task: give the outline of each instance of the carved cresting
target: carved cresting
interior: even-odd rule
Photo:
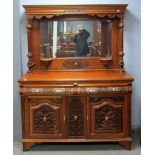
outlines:
[[[95,113],[95,129],[98,130],[116,130],[120,128],[120,120],[119,122],[120,118],[119,111],[114,108],[113,107],[109,105],[106,105],[101,108],[96,110]]]
[[[79,98],[73,98],[69,103],[69,136],[82,136],[84,135],[83,116],[84,115],[83,112],[83,105],[80,100]]]
[[[54,110],[48,106],[46,105],[44,105],[39,108],[35,110],[34,110],[33,114],[34,124],[34,131],[53,131],[57,130],[56,121],[57,121],[56,118],[56,110]]]

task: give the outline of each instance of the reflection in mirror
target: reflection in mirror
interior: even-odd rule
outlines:
[[[112,55],[111,52],[111,34],[112,24],[110,20],[98,21],[52,21],[44,20],[40,22],[40,54],[41,58],[47,58],[52,57],[50,58],[67,57],[109,57]]]

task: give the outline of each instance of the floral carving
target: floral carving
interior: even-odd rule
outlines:
[[[74,98],[70,101],[69,106],[69,136],[83,136],[84,134],[84,128],[83,123],[84,125],[83,118],[83,105],[80,100],[81,99],[75,98]]]
[[[89,63],[85,60],[78,60],[76,59],[74,60],[71,59],[69,60],[64,61],[63,65],[65,68],[72,69],[80,69],[85,68],[89,66]]]
[[[120,112],[111,106],[109,105],[105,105],[105,106],[101,108],[96,110],[95,113],[95,129],[98,130],[116,130],[120,128]]]
[[[42,106],[39,108],[33,111],[33,115],[34,127],[34,131],[53,131],[57,130],[56,121],[57,121],[56,118],[56,111],[49,107],[50,106],[45,105],[43,106]]]

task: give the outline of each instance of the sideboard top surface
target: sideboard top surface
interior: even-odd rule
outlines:
[[[119,71],[120,70],[104,70],[106,71],[100,70],[96,70],[92,71],[92,70],[90,71],[53,71],[55,72],[47,71],[36,71],[30,72],[26,74],[22,77],[19,79],[19,83],[22,82],[26,83],[27,82],[38,82],[36,81],[45,82],[56,82],[79,81],[104,81],[102,82],[111,81],[133,81],[133,79],[128,73]]]

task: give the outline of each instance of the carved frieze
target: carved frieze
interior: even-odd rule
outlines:
[[[100,95],[98,94],[111,93],[125,93],[130,92],[132,91],[132,87],[130,86],[110,87],[110,86],[108,87],[98,87],[82,88],[78,87],[66,88],[24,88],[20,88],[20,94],[31,95],[69,95],[76,94],[74,95],[83,94],[96,94]]]
[[[64,12],[68,13],[71,12],[73,13],[73,11],[76,15],[76,13],[79,14],[79,12],[83,13],[87,10],[81,10],[77,9],[79,10],[68,10],[62,11],[61,9],[60,13],[58,9],[57,12],[56,12],[52,14],[52,11],[51,14],[27,14],[27,20],[30,20],[35,19],[40,20],[44,18],[49,19],[49,20],[57,16],[61,16],[64,15]],[[95,16],[99,18],[107,18],[112,19],[116,17],[118,18],[122,18],[123,14],[119,12],[121,11],[119,10],[118,10],[114,13],[102,13],[102,11],[97,12],[96,10],[91,10],[87,11],[87,14],[93,17],[95,17]],[[62,13],[63,11],[63,15]]]

